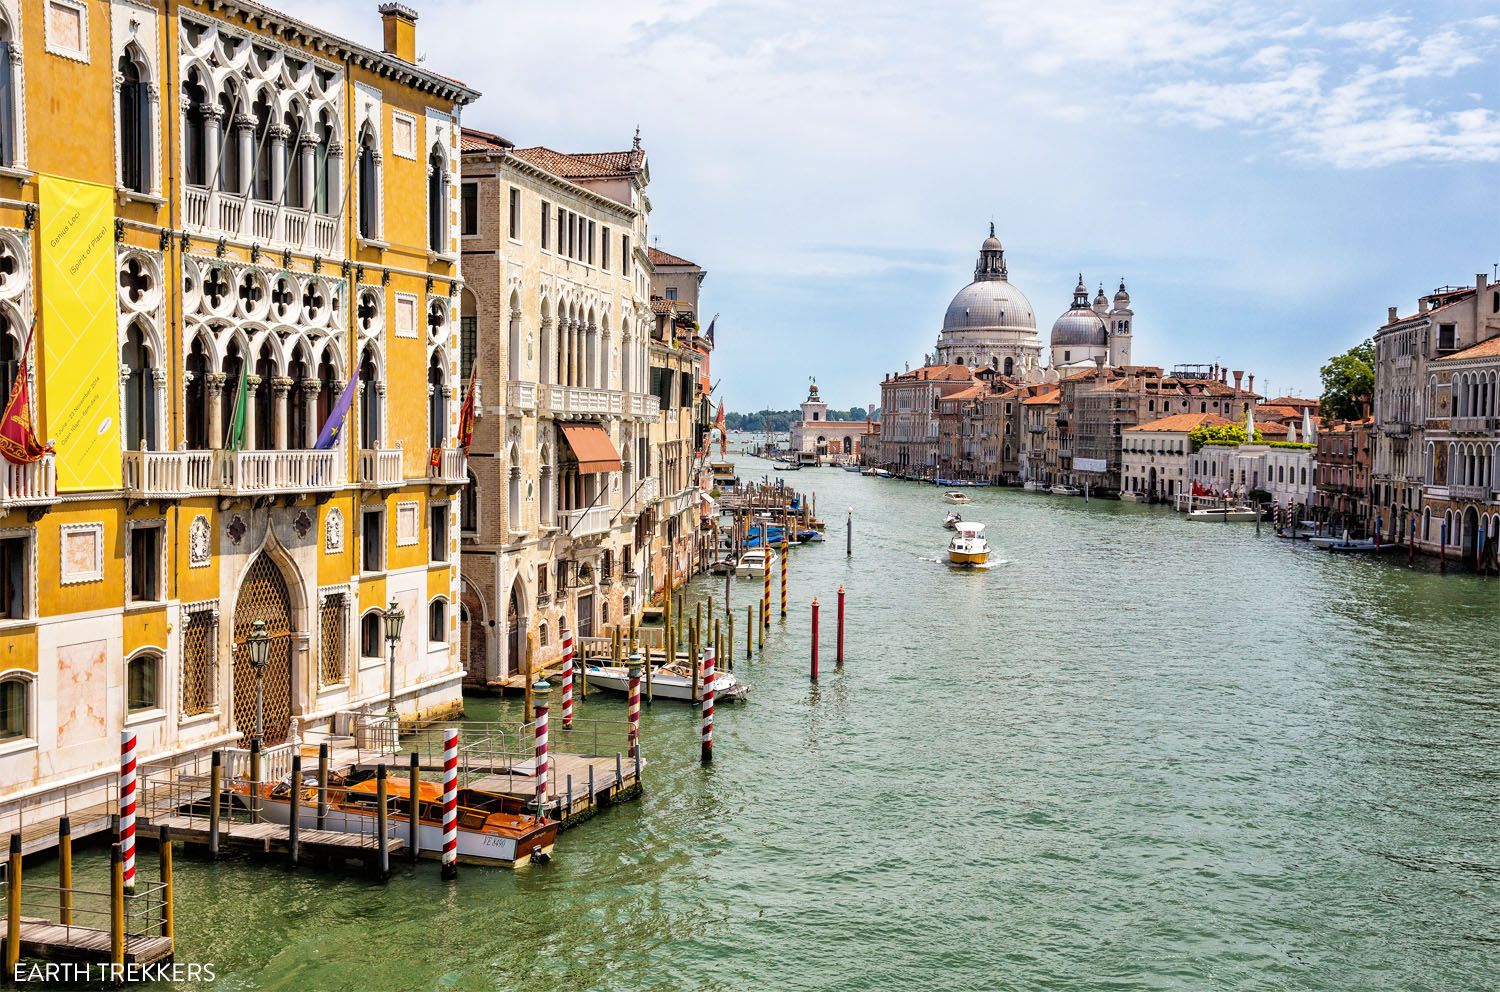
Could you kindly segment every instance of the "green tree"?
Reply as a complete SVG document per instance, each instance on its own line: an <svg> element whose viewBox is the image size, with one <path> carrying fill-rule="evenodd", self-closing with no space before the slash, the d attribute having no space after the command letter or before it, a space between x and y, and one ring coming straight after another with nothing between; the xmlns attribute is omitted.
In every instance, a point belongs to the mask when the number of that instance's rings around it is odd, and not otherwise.
<svg viewBox="0 0 1500 992"><path fill-rule="evenodd" d="M1332 357L1320 370L1323 388L1320 411L1324 420L1353 420L1361 417L1372 400L1375 386L1375 347L1372 339L1367 339L1342 354Z"/></svg>

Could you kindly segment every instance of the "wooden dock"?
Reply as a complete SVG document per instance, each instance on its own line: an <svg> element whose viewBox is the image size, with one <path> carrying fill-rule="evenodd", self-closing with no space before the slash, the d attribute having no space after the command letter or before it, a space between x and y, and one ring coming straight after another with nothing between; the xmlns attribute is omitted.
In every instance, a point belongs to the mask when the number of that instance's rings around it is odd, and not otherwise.
<svg viewBox="0 0 1500 992"><path fill-rule="evenodd" d="M379 855L378 836L303 828L298 831L299 857L311 860L370 862ZM290 851L290 829L288 825L268 822L249 823L237 822L230 824L227 820L220 823L219 849L262 856L287 855ZM149 842L152 832L165 825L170 828L173 839L187 844L208 847L211 839L209 821L205 816L157 815L140 819L141 836ZM394 831L387 839L387 851L393 855L404 847L405 840Z"/></svg>
<svg viewBox="0 0 1500 992"><path fill-rule="evenodd" d="M26 857L50 851L58 847L61 817L51 817L23 823L21 827L22 853ZM112 803L100 803L89 807L72 811L68 815L71 836L75 840L96 834L108 832L111 828L113 815L118 811ZM7 849L0 847L0 865L7 863L10 855Z"/></svg>
<svg viewBox="0 0 1500 992"><path fill-rule="evenodd" d="M55 962L107 964L113 960L112 938L110 931L75 925L69 926L43 919L22 916L20 930L20 957ZM129 965L147 965L171 959L173 955L173 938L165 936L135 935L124 936L124 964ZM8 921L0 915L0 944L9 937Z"/></svg>
<svg viewBox="0 0 1500 992"><path fill-rule="evenodd" d="M554 753L551 757L548 800L544 807L544 815L559 822L564 830L590 819L600 808L635 798L641 793L641 783L635 762L622 758L618 767L614 755L609 757ZM472 781L469 787L502 794L526 801L535 800L534 762L528 762L514 770L493 772ZM568 788L570 777L572 785L571 794Z"/></svg>

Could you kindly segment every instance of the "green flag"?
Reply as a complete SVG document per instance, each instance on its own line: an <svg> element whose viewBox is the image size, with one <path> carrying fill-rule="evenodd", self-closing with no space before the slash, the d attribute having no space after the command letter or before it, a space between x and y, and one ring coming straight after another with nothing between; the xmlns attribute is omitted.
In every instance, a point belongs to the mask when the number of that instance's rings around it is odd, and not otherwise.
<svg viewBox="0 0 1500 992"><path fill-rule="evenodd" d="M235 451L242 450L245 444L248 403L248 362L242 358L233 411L227 430L224 445L225 449Z"/></svg>

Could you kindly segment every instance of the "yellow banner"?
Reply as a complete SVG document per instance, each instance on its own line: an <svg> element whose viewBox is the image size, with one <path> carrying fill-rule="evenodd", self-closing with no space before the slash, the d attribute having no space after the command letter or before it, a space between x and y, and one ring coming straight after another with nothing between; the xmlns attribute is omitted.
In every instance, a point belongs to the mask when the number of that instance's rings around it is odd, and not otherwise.
<svg viewBox="0 0 1500 992"><path fill-rule="evenodd" d="M56 443L58 491L89 491L121 488L120 388L113 227L114 191L108 187L43 175L39 178L40 220L39 257L41 316L39 330L42 358L40 378L44 431L42 440Z"/></svg>

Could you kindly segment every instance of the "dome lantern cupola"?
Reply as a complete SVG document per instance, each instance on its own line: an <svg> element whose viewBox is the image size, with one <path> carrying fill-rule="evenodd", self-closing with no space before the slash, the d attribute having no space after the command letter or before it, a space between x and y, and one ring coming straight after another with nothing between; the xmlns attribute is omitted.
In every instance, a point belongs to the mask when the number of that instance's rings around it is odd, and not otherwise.
<svg viewBox="0 0 1500 992"><path fill-rule="evenodd" d="M1120 310L1128 309L1130 305L1130 297L1126 289L1124 278L1122 277L1118 289L1113 299L1115 309Z"/></svg>
<svg viewBox="0 0 1500 992"><path fill-rule="evenodd" d="M999 280L1007 280L1007 272L1002 244L995 235L994 225L991 221L989 235L982 243L974 274L974 281Z"/></svg>

